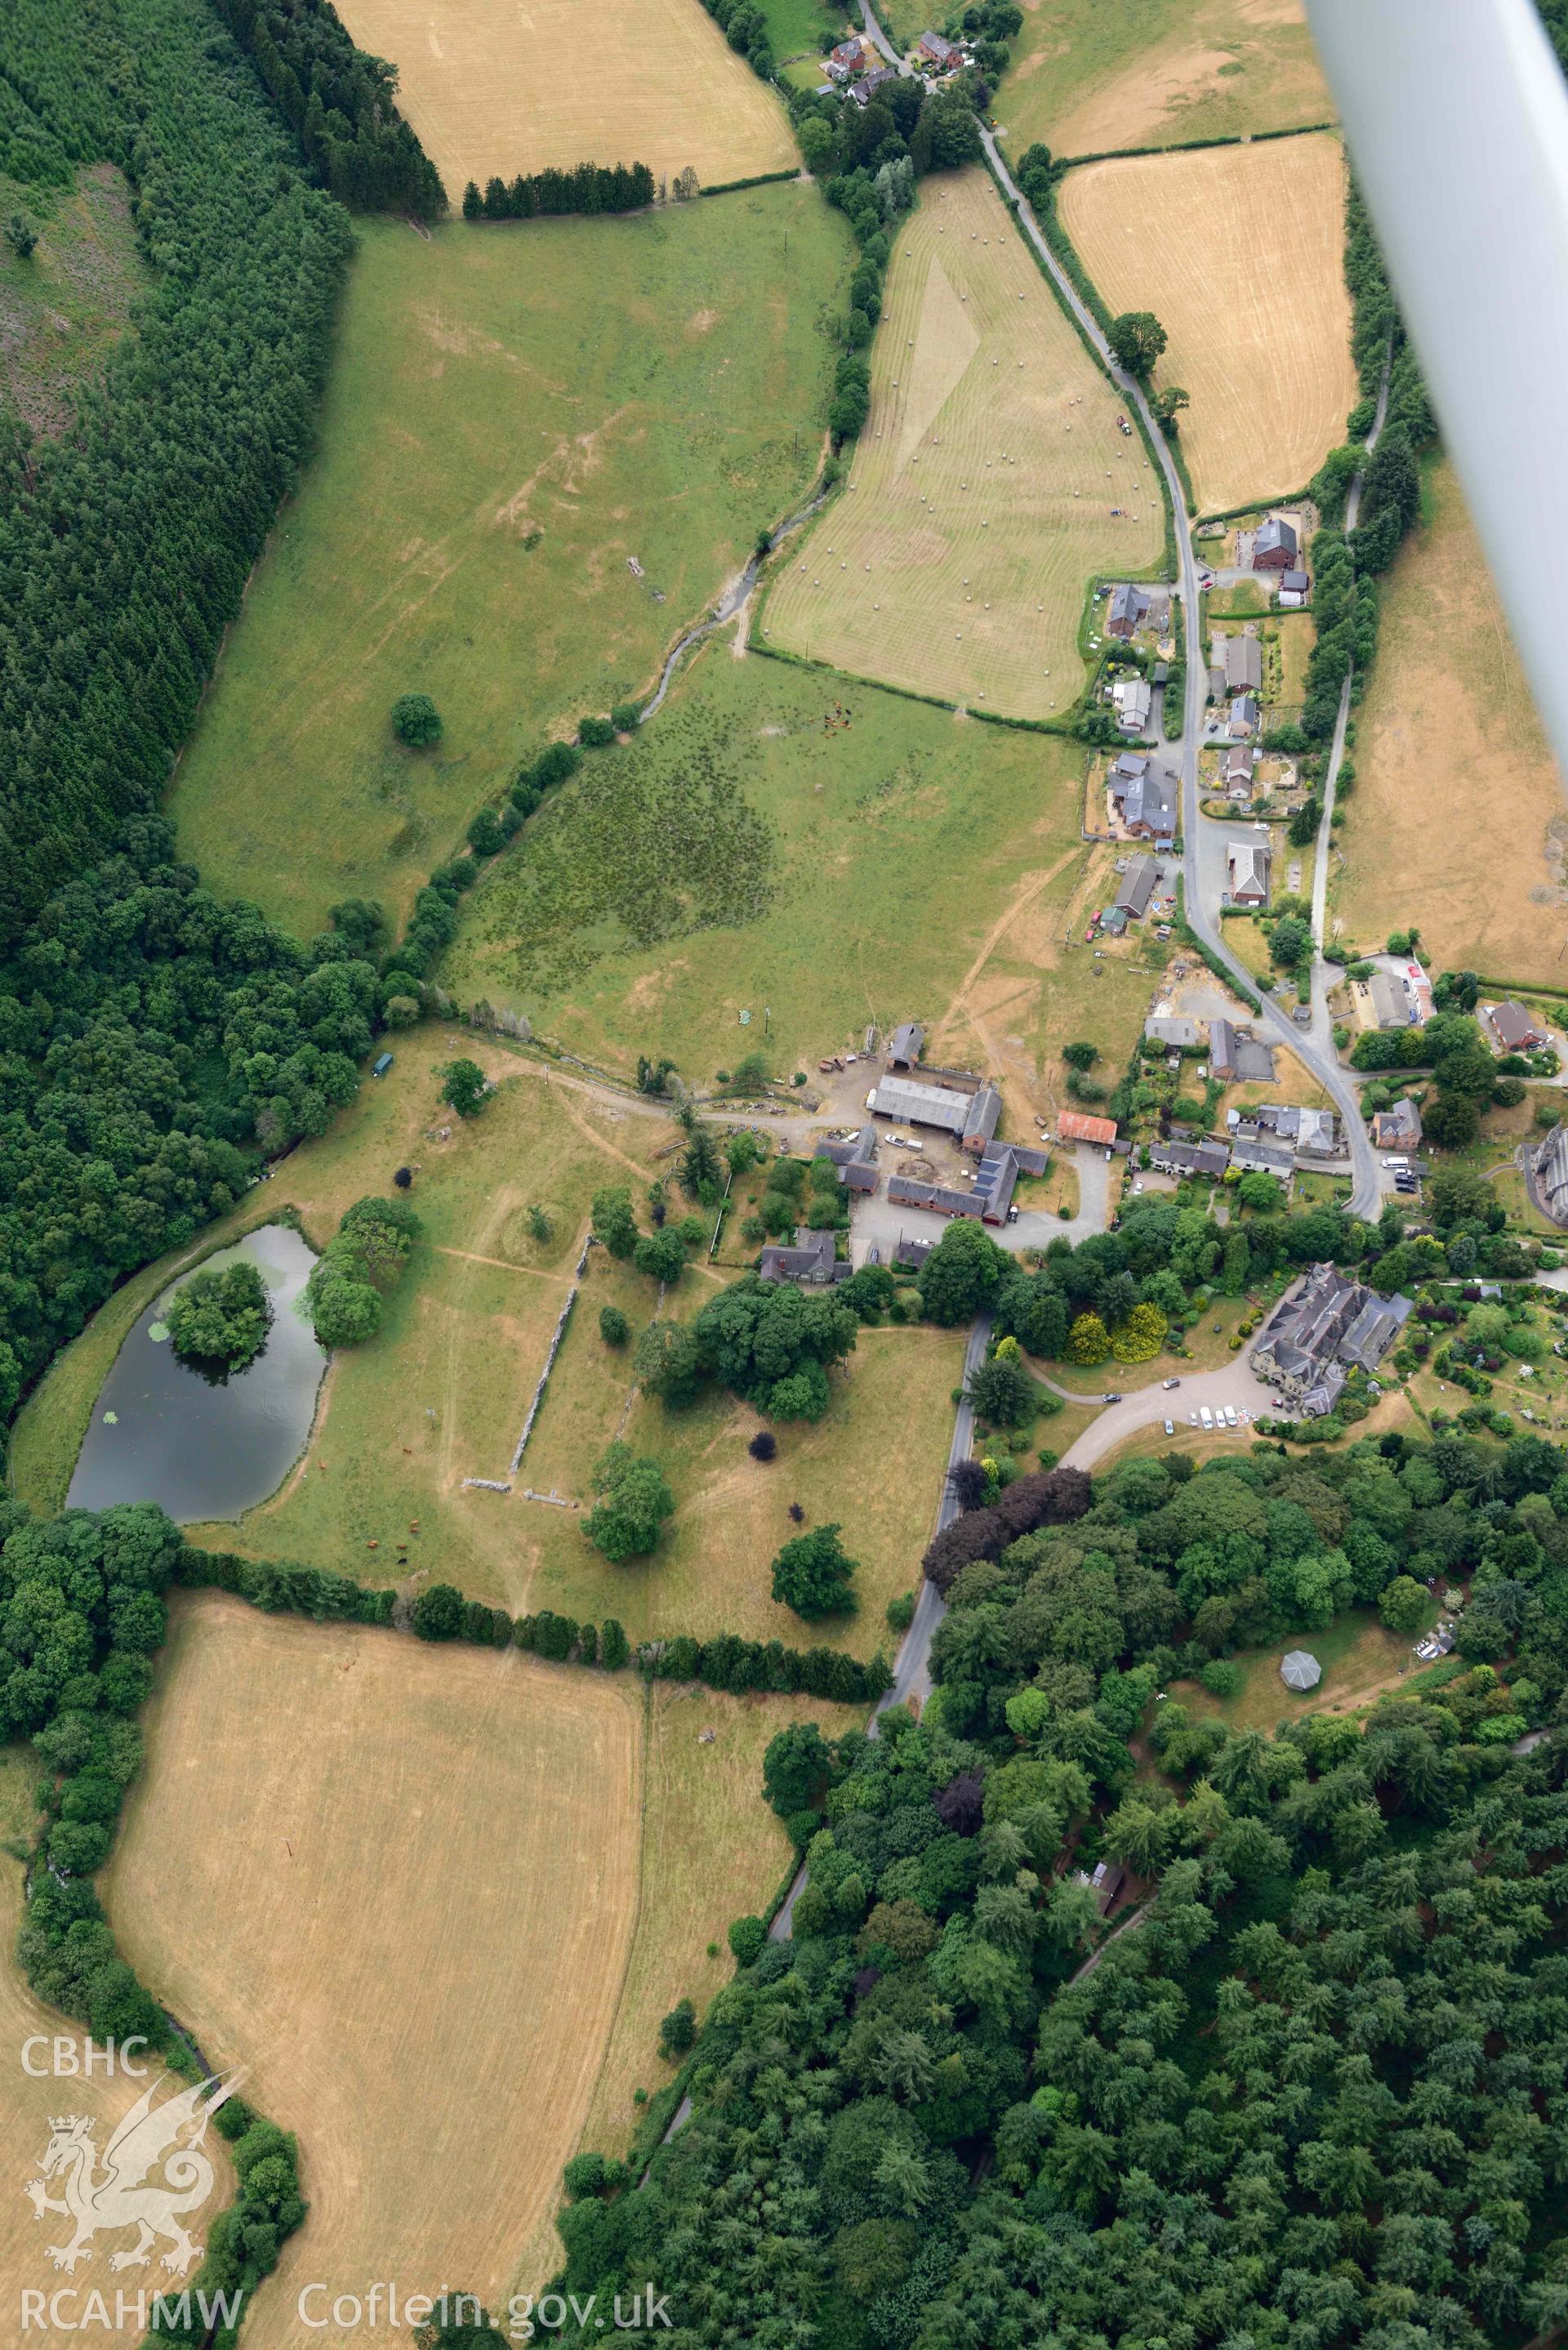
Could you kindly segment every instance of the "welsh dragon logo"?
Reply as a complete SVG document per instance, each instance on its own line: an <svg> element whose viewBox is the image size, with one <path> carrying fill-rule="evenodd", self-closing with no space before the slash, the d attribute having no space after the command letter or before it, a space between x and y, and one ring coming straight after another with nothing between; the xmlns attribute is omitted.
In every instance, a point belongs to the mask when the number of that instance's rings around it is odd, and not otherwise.
<svg viewBox="0 0 1568 2350"><path fill-rule="evenodd" d="M97 2234L136 2228L136 2242L109 2256L111 2272L148 2265L157 2243L168 2242L161 2265L178 2277L185 2274L203 2250L190 2235L182 2217L202 2208L215 2183L213 2164L202 2149L208 2124L242 2078L237 2072L223 2081L217 2074L154 2104L166 2074L153 2081L116 2127L100 2158L93 2138L94 2120L83 2115L54 2116L38 2177L25 2189L38 2220L54 2212L75 2223L71 2241L48 2249L55 2266L73 2274L78 2262L91 2259L90 2242ZM60 2181L63 2192L57 2197L47 2192L50 2180ZM161 2168L161 2183L151 2183L150 2175Z"/></svg>

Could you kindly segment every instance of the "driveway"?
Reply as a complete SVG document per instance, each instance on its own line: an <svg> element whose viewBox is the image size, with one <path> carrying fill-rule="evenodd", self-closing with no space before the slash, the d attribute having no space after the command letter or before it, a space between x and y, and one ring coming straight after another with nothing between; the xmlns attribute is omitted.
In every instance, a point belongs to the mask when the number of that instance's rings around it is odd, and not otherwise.
<svg viewBox="0 0 1568 2350"><path fill-rule="evenodd" d="M1052 1240L1064 1238L1074 1243L1106 1229L1110 1215L1113 1180L1119 1197L1120 1170L1092 1147L1068 1145L1059 1154L1070 1157L1078 1176L1079 1209L1071 1220L1044 1211L1022 1210L1016 1222L999 1227L986 1227L999 1245L1015 1254L1029 1247L1044 1248ZM857 1200L854 1207L849 1253L857 1269L866 1263L870 1246L877 1246L883 1264L892 1263L900 1237L936 1244L950 1220L940 1213L890 1201L884 1188L876 1194ZM904 1155L884 1148L877 1156L883 1175L898 1171Z"/></svg>
<svg viewBox="0 0 1568 2350"><path fill-rule="evenodd" d="M1157 1382L1150 1388L1126 1394L1118 1403L1106 1407L1063 1456L1062 1466L1088 1469L1137 1431L1160 1425L1168 1417L1179 1429L1206 1404L1210 1409L1226 1405L1254 1414L1274 1415L1276 1408L1271 1390L1250 1370L1243 1353L1239 1353L1232 1363L1212 1371L1182 1377L1179 1388L1168 1392ZM1102 1388L1087 1393L1047 1381L1054 1393L1076 1403L1097 1403ZM1245 1449L1255 1433L1250 1422L1231 1432L1239 1448ZM1107 1380L1114 1381L1116 1366L1112 1362L1103 1367Z"/></svg>

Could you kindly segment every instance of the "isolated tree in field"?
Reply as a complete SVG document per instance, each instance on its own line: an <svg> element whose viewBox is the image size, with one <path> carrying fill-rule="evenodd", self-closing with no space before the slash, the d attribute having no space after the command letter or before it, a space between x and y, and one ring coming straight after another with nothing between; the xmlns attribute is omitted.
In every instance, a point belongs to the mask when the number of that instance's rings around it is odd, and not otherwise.
<svg viewBox="0 0 1568 2350"><path fill-rule="evenodd" d="M601 1190L593 1195L591 1211L592 1227L595 1236L612 1256L624 1260L631 1255L639 1235L628 1186L616 1186Z"/></svg>
<svg viewBox="0 0 1568 2350"><path fill-rule="evenodd" d="M600 1309L598 1324L601 1338L607 1345L618 1347L626 1345L629 1333L629 1324L624 1312L613 1305L606 1305Z"/></svg>
<svg viewBox="0 0 1568 2350"><path fill-rule="evenodd" d="M25 215L17 211L10 216L5 230L5 241L18 259L25 260L30 257L37 244L37 232Z"/></svg>
<svg viewBox="0 0 1568 2350"><path fill-rule="evenodd" d="M771 1430L763 1430L756 1432L752 1439L748 1447L749 1453L753 1459L763 1463L771 1461L775 1458L777 1451L777 1439Z"/></svg>
<svg viewBox="0 0 1568 2350"><path fill-rule="evenodd" d="M440 1098L466 1120L478 1115L492 1090L480 1066L470 1058L461 1057L444 1066L440 1072L443 1080Z"/></svg>
<svg viewBox="0 0 1568 2350"><path fill-rule="evenodd" d="M585 1522L585 1534L612 1563L618 1564L654 1550L664 1520L674 1512L675 1502L656 1459L637 1456L627 1444L618 1440L609 1445L594 1470L593 1490L603 1497Z"/></svg>
<svg viewBox="0 0 1568 2350"><path fill-rule="evenodd" d="M1147 311L1128 311L1113 319L1106 337L1113 354L1128 372L1141 379L1147 375L1167 347L1168 336L1155 315Z"/></svg>
<svg viewBox="0 0 1568 2350"><path fill-rule="evenodd" d="M260 1270L249 1261L240 1261L224 1269L198 1272L176 1292L166 1316L174 1352L184 1361L220 1367L224 1374L242 1371L262 1353L274 1313Z"/></svg>
<svg viewBox="0 0 1568 2350"><path fill-rule="evenodd" d="M639 1383L646 1392L658 1396L671 1411L691 1404L701 1388L705 1372L699 1347L690 1325L655 1319L640 1334L634 1355L634 1367Z"/></svg>
<svg viewBox="0 0 1568 2350"><path fill-rule="evenodd" d="M774 1558L773 1572L773 1596L807 1620L853 1610L853 1581L857 1565L843 1550L838 1524L830 1523L789 1541Z"/></svg>
<svg viewBox="0 0 1568 2350"><path fill-rule="evenodd" d="M633 1251L633 1261L636 1270L649 1278L668 1285L680 1279L686 1264L685 1244L679 1230L672 1228L639 1238Z"/></svg>
<svg viewBox="0 0 1568 2350"><path fill-rule="evenodd" d="M1099 1059L1099 1049L1088 1041L1075 1041L1064 1045L1062 1058L1068 1066L1080 1072L1087 1072Z"/></svg>
<svg viewBox="0 0 1568 2350"><path fill-rule="evenodd" d="M1167 432L1175 432L1178 429L1176 420L1179 412L1187 409L1190 403L1189 395L1186 390L1179 386L1166 386L1154 395L1152 403L1155 415Z"/></svg>
<svg viewBox="0 0 1568 2350"><path fill-rule="evenodd" d="M439 740L442 731L442 723L435 704L430 696L421 691L400 695L391 706L391 723L398 739L410 748L428 748Z"/></svg>

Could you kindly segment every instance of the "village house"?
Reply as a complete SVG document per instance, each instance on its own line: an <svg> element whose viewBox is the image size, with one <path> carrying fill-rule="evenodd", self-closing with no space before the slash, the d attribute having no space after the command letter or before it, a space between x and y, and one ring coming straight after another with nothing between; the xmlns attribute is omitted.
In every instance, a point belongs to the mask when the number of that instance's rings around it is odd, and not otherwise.
<svg viewBox="0 0 1568 2350"><path fill-rule="evenodd" d="M1229 704L1228 733L1233 738L1248 738L1257 732L1261 722L1261 707L1257 697L1251 692L1236 694Z"/></svg>
<svg viewBox="0 0 1568 2350"><path fill-rule="evenodd" d="M1287 1105L1260 1105L1253 1108L1227 1112L1228 1124L1237 1139L1268 1139L1292 1148L1299 1157L1328 1159L1339 1156L1338 1132L1333 1110L1300 1107Z"/></svg>
<svg viewBox="0 0 1568 2350"><path fill-rule="evenodd" d="M1212 1076L1220 1083L1242 1082L1272 1083L1275 1077L1272 1050L1225 1018L1213 1018L1209 1023L1210 1067Z"/></svg>
<svg viewBox="0 0 1568 2350"><path fill-rule="evenodd" d="M1110 1910L1126 1880L1126 1871L1120 1864L1106 1859L1096 1863L1092 1872L1075 1871L1074 1881L1088 1887L1094 1896L1099 1914L1103 1917Z"/></svg>
<svg viewBox="0 0 1568 2350"><path fill-rule="evenodd" d="M1309 575L1303 569L1290 568L1280 573L1277 598L1278 604L1284 608L1299 608L1305 603L1309 591Z"/></svg>
<svg viewBox="0 0 1568 2350"><path fill-rule="evenodd" d="M796 1227L794 1246L773 1244L763 1248L759 1263L759 1277L765 1282L794 1282L800 1285L825 1286L848 1278L852 1269L847 1261L836 1258L836 1237L832 1230L815 1230L806 1227Z"/></svg>
<svg viewBox="0 0 1568 2350"><path fill-rule="evenodd" d="M938 72L946 72L962 64L962 52L961 47L933 30L922 34L917 47L917 55L921 64Z"/></svg>
<svg viewBox="0 0 1568 2350"><path fill-rule="evenodd" d="M1383 970L1374 970L1366 979L1349 982L1353 1014L1359 1028L1364 1031L1402 1028L1417 1024L1416 1010L1401 981Z"/></svg>
<svg viewBox="0 0 1568 2350"><path fill-rule="evenodd" d="M1254 1371L1275 1385L1305 1417L1322 1416L1332 1409L1345 1386L1348 1367L1375 1372L1412 1311L1412 1300L1397 1295L1387 1299L1344 1276L1331 1263L1317 1263L1290 1290L1270 1315L1249 1357Z"/></svg>
<svg viewBox="0 0 1568 2350"><path fill-rule="evenodd" d="M826 58L826 71L836 80L845 81L861 73L867 62L866 52L860 37L855 37L837 44L831 51Z"/></svg>
<svg viewBox="0 0 1568 2350"><path fill-rule="evenodd" d="M1174 837L1177 820L1177 783L1174 775L1157 765L1147 754L1122 753L1112 765L1107 779L1107 787L1120 822L1134 836L1168 842Z"/></svg>
<svg viewBox="0 0 1568 2350"><path fill-rule="evenodd" d="M1199 1024L1193 1019L1179 1015L1151 1015L1145 1019L1144 1033L1146 1039L1163 1044L1179 1050L1197 1048L1201 1040Z"/></svg>
<svg viewBox="0 0 1568 2350"><path fill-rule="evenodd" d="M1137 629L1144 624L1149 613L1150 598L1147 592L1135 584L1120 584L1111 590L1105 628L1106 634L1124 640L1130 639Z"/></svg>
<svg viewBox="0 0 1568 2350"><path fill-rule="evenodd" d="M874 97L885 87L898 78L894 68L882 65L861 76L852 86L850 95L857 106L863 109L870 104Z"/></svg>
<svg viewBox="0 0 1568 2350"><path fill-rule="evenodd" d="M1274 1175L1288 1190L1295 1170L1295 1152L1289 1145L1263 1139L1257 1133L1250 1137L1239 1133L1232 1141L1231 1149L1231 1164L1242 1172L1256 1171Z"/></svg>
<svg viewBox="0 0 1568 2350"><path fill-rule="evenodd" d="M1266 907L1270 896L1270 847L1266 837L1251 840L1231 840L1226 845L1229 902L1241 907Z"/></svg>
<svg viewBox="0 0 1568 2350"><path fill-rule="evenodd" d="M1255 753L1248 743L1238 743L1229 745L1223 752L1220 765L1220 779L1230 795L1241 799L1249 799L1252 795Z"/></svg>
<svg viewBox="0 0 1568 2350"><path fill-rule="evenodd" d="M1126 873L1122 876L1115 904L1127 920L1140 920L1147 911L1158 877L1158 868L1153 859L1146 855L1139 855L1129 859Z"/></svg>
<svg viewBox="0 0 1568 2350"><path fill-rule="evenodd" d="M1196 1178L1217 1180L1224 1174L1231 1156L1230 1149L1220 1142L1206 1139L1194 1143L1158 1138L1149 1144L1149 1167L1184 1179Z"/></svg>
<svg viewBox="0 0 1568 2350"><path fill-rule="evenodd" d="M1227 688L1231 693L1241 690L1260 691L1262 683L1262 655L1261 642L1254 635L1215 637L1214 647L1217 662L1222 647Z"/></svg>
<svg viewBox="0 0 1568 2350"><path fill-rule="evenodd" d="M1541 1049L1549 1042L1549 1033L1541 1024L1538 1018L1515 1001L1511 1000L1487 1009L1486 1014L1499 1048L1504 1054L1520 1053Z"/></svg>
<svg viewBox="0 0 1568 2350"><path fill-rule="evenodd" d="M1298 533L1293 524L1281 516L1271 515L1261 524L1254 536L1251 560L1253 570L1273 569L1282 571L1295 567L1299 550Z"/></svg>
<svg viewBox="0 0 1568 2350"><path fill-rule="evenodd" d="M1411 1097L1406 1097L1387 1110L1375 1113L1372 1122L1372 1138L1376 1148L1398 1151L1409 1150L1419 1145L1422 1135L1421 1122L1417 1107Z"/></svg>

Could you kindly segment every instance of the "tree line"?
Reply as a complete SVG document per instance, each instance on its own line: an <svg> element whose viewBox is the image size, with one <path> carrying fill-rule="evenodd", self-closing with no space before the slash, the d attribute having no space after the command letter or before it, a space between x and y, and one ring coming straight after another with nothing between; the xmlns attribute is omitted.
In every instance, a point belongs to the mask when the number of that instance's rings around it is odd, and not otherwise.
<svg viewBox="0 0 1568 2350"><path fill-rule="evenodd" d="M330 0L212 0L216 11L251 57L269 94L325 186L341 202L359 211L407 209L423 220L437 220L447 211L448 198L440 176L396 105L397 67L357 48Z"/></svg>
<svg viewBox="0 0 1568 2350"><path fill-rule="evenodd" d="M621 213L652 205L657 191L651 168L640 162L603 167L585 161L568 172L550 167L533 174L519 174L510 182L496 175L487 181L483 194L476 182L468 182L461 206L465 221L522 219L573 214Z"/></svg>

